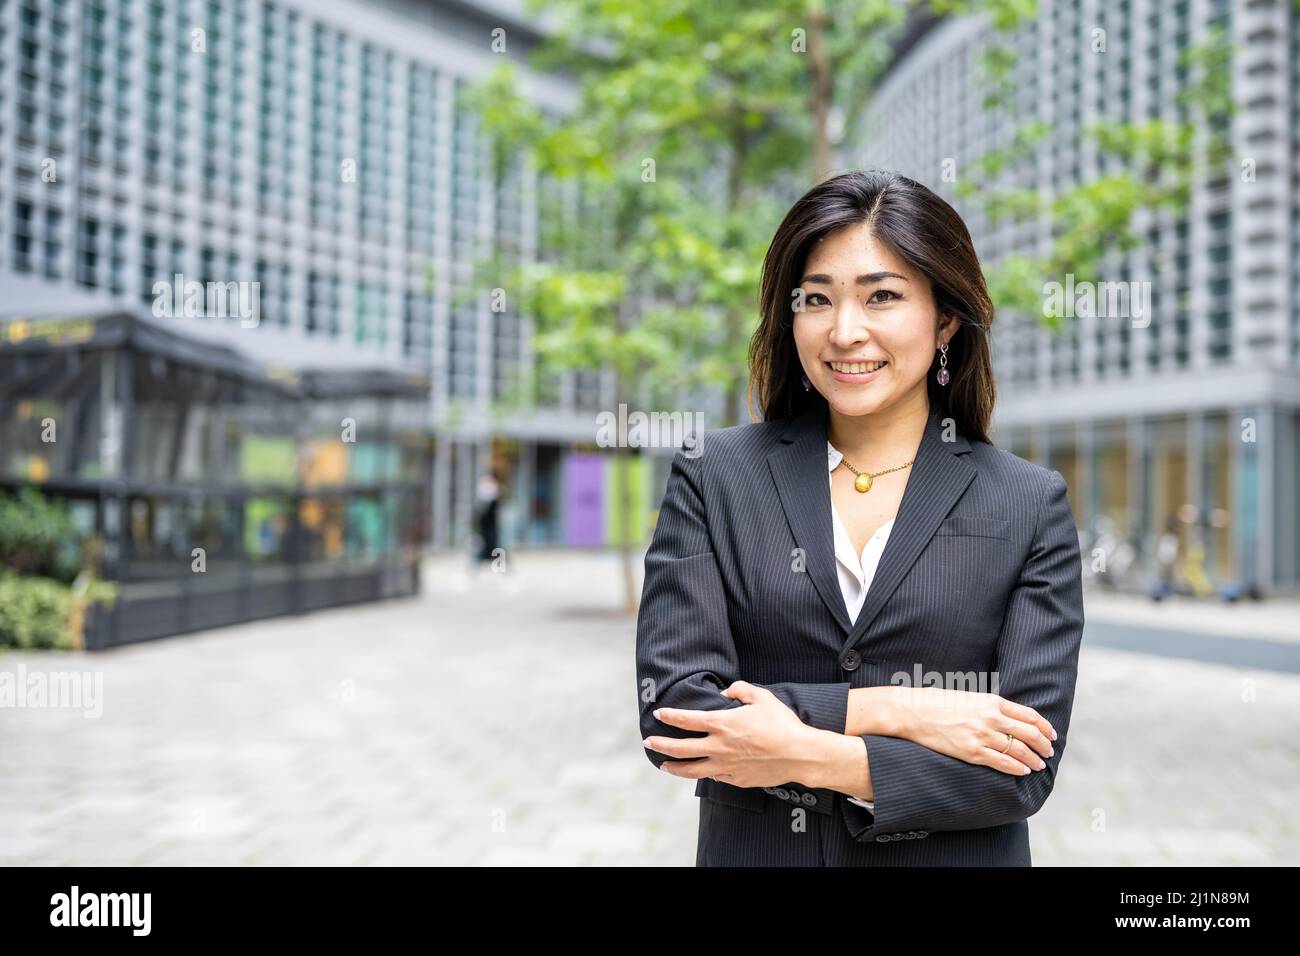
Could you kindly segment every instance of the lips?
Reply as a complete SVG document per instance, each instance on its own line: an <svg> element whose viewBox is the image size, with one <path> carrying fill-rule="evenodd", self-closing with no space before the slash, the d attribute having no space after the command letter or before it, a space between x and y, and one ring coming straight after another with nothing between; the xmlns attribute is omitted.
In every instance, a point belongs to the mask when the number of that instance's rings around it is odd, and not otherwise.
<svg viewBox="0 0 1300 956"><path fill-rule="evenodd" d="M883 362L825 363L831 374L833 379L840 382L855 384L870 382L884 370L888 368L888 361ZM843 369L853 369L856 371L847 371Z"/></svg>
<svg viewBox="0 0 1300 956"><path fill-rule="evenodd" d="M887 360L860 360L851 362L837 361L827 363L833 370L843 372L847 374L863 374L877 370L887 364Z"/></svg>

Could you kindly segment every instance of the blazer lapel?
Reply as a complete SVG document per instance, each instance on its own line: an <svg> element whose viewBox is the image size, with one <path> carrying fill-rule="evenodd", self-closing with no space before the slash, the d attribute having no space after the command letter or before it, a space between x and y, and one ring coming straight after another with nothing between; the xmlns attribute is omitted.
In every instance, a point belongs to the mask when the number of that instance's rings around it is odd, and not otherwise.
<svg viewBox="0 0 1300 956"><path fill-rule="evenodd" d="M969 442L958 433L950 443L943 440L943 427L936 410L932 409L889 537L857 620L850 620L840 587L836 563L826 453L828 408L820 404L791 419L782 434L781 443L768 456L768 462L792 535L805 557L805 567L817 591L846 635L845 649L856 645L975 475L975 469L966 456L970 450Z"/></svg>
<svg viewBox="0 0 1300 956"><path fill-rule="evenodd" d="M782 442L768 456L767 460L790 528L797 545L803 551L805 567L818 593L847 635L852 626L840 588L835 555L826 446L827 436L827 405L813 407L791 420L781 436Z"/></svg>
<svg viewBox="0 0 1300 956"><path fill-rule="evenodd" d="M951 441L943 441L943 426L936 409L932 409L891 530L866 598L845 644L845 650L858 644L887 600L898 586L974 477L976 469L969 461L970 443L958 432Z"/></svg>

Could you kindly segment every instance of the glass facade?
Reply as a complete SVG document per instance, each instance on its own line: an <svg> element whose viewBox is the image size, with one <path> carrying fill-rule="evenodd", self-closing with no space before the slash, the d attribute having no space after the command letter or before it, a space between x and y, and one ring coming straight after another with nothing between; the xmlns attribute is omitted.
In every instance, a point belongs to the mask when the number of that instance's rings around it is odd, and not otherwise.
<svg viewBox="0 0 1300 956"><path fill-rule="evenodd" d="M494 64L492 52L463 42L506 21L519 37L536 30L520 9L347 0L0 0L0 275L40 279L117 302L151 303L159 280L248 281L260 288L260 326L293 348L323 346L430 374L432 412L443 436L433 486L433 541L443 547L468 542L476 468L489 459L493 403L521 399L543 410L509 434L529 446L521 460L539 462L570 451L575 436L590 437L593 412L612 405L607 374L534 369L531 322L508 296L499 310L486 291L466 296L475 264L494 252L508 263L546 256L547 238L562 229L582 229L592 213L571 183L545 183L516 156L499 167L473 113L458 101L461 90ZM562 543L561 488L551 472L526 467L515 496L506 505L506 521L528 532L515 543ZM539 87L540 105L553 114L567 106Z"/></svg>
<svg viewBox="0 0 1300 956"><path fill-rule="evenodd" d="M418 557L431 535L429 494L435 444L428 418L428 379L401 379L383 370L332 372L302 368L290 376L162 332L163 326L142 332L139 319L119 312L94 317L0 322L0 488L10 490L34 482L48 495L63 498L103 542L99 576L121 584L119 601L87 647L100 647L418 590Z"/></svg>
<svg viewBox="0 0 1300 956"><path fill-rule="evenodd" d="M1014 149L992 186L1039 188L1046 197L1117 171L1116 162L1087 134L1090 123L1187 120L1178 98L1190 78L1179 56L1221 28L1234 46L1231 68L1237 115L1225 131L1233 148L1233 162L1196 180L1185 210L1144 210L1133 224L1139 245L1104 253L1099 281L1150 283L1150 315L1068 317L1054 333L1036 316L1000 309L992 329L998 400L992 435L999 447L1062 472L1085 546L1115 563L1095 583L1146 589L1166 575L1177 585L1203 594L1243 584L1292 593L1300 591L1300 476L1297 472L1300 362L1300 153L1295 138L1300 118L1300 18L1280 3L1236 4L1228 0L1125 0L1103 4L1056 0L1039 6L1037 16L1000 36L983 19L960 17L937 21L921 31L891 68L866 114L866 147L852 165L892 168L917 179L947 198L965 219L983 264L994 270L1011 255L1044 256L1053 250L1051 224L994 217L980 202L963 197L956 187L988 152L1011 146L1027 122L1042 123L1048 134L1032 147ZM986 82L981 60L995 48L1010 52L1009 98L1003 107L985 108ZM1172 576L1161 562L1172 554Z"/></svg>

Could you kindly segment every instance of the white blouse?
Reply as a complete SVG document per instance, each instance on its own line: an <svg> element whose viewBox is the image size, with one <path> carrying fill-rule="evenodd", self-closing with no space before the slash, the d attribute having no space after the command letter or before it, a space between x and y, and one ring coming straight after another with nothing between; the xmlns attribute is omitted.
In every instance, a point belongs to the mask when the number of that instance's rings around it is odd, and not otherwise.
<svg viewBox="0 0 1300 956"><path fill-rule="evenodd" d="M832 510L835 552L842 594L851 619L855 621L861 609L874 576L894 522L893 517L881 526L858 555L832 501ZM844 456L827 441L829 472L833 472ZM828 482L833 484L833 480L828 473Z"/></svg>
<svg viewBox="0 0 1300 956"><path fill-rule="evenodd" d="M839 581L844 601L851 620L856 621L876 571L895 519L891 519L880 527L863 549L861 556L857 553L832 501L832 513L835 551ZM831 474L844 457L828 440L828 483L833 484ZM874 813L874 802L848 796L850 801L866 808Z"/></svg>

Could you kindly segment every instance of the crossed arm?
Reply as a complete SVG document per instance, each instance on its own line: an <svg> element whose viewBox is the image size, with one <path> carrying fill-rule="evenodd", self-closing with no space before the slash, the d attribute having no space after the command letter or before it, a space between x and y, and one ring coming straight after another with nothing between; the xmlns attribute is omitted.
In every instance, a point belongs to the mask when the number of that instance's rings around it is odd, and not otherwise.
<svg viewBox="0 0 1300 956"><path fill-rule="evenodd" d="M882 711L872 706L871 687L851 690L848 683L780 683L764 685L807 725L845 739L825 739L827 760L821 780L807 783L874 800L875 812L851 803L844 808L852 837L866 843L879 834L913 829L960 830L997 826L1036 814L1051 791L1066 742L1084 620L1077 534L1061 474L1052 471L1041 489L1036 527L1022 573L1010 596L994 662L1001 695L1038 711L1059 733L1045 770L1020 777L938 753L875 724ZM719 710L744 705L720 692L742 677L726 614L727 603L706 523L701 482L702 458L678 452L673 461L655 534L645 560L646 575L637 629L637 670L642 736L686 737L699 735L655 719L654 709ZM656 767L672 758L647 748L646 755Z"/></svg>

